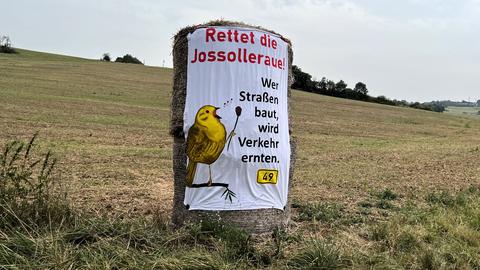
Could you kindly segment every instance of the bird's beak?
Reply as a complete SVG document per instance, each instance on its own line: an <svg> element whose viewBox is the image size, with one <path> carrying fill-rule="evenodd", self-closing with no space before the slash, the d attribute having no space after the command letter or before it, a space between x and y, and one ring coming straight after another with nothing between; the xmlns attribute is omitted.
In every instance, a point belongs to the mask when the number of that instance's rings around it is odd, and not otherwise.
<svg viewBox="0 0 480 270"><path fill-rule="evenodd" d="M215 110L213 112L213 116L218 119L220 119L222 118L218 115L217 115L216 111L221 108L217 107L215 107Z"/></svg>

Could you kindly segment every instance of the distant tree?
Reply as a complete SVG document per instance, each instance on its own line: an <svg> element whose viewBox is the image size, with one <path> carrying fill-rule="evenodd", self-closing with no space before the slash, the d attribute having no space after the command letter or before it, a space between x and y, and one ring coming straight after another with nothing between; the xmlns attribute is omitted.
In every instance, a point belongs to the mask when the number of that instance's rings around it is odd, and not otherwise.
<svg viewBox="0 0 480 270"><path fill-rule="evenodd" d="M103 61L110 62L111 60L110 54L108 53L104 53L102 56L101 60Z"/></svg>
<svg viewBox="0 0 480 270"><path fill-rule="evenodd" d="M430 106L431 110L437 112L444 112L445 110L445 106L443 105L439 102L433 102Z"/></svg>
<svg viewBox="0 0 480 270"><path fill-rule="evenodd" d="M357 92L358 93L363 95L367 95L368 94L368 90L366 86L367 85L361 82L357 82L357 83L354 88L353 91Z"/></svg>
<svg viewBox="0 0 480 270"><path fill-rule="evenodd" d="M309 74L302 71L298 66L294 65L292 67L292 72L294 79L294 83L292 84L292 88L306 91L310 91L312 90L308 88L311 84L312 80L312 76Z"/></svg>
<svg viewBox="0 0 480 270"><path fill-rule="evenodd" d="M326 89L328 92L332 92L336 90L336 86L335 82L331 80L327 80L326 85Z"/></svg>
<svg viewBox="0 0 480 270"><path fill-rule="evenodd" d="M372 99L372 101L378 103L387 105L391 105L395 106L396 105L395 102L389 99L382 95ZM416 102L417 104L419 103L417 102Z"/></svg>
<svg viewBox="0 0 480 270"><path fill-rule="evenodd" d="M127 54L122 57L117 57L115 61L116 62L127 63L140 64L144 65L143 64L140 60L133 56L129 54Z"/></svg>
<svg viewBox="0 0 480 270"><path fill-rule="evenodd" d="M322 94L324 94L327 90L327 79L325 77L321 77L323 78L317 83L318 92Z"/></svg>
<svg viewBox="0 0 480 270"><path fill-rule="evenodd" d="M0 53L16 53L16 51L12 46L9 36L1 36L0 39Z"/></svg>
<svg viewBox="0 0 480 270"><path fill-rule="evenodd" d="M347 87L347 84L342 80L338 81L335 85L335 90L340 92L344 91Z"/></svg>
<svg viewBox="0 0 480 270"><path fill-rule="evenodd" d="M444 101L435 101L423 103L416 102L412 103L402 100L390 99L384 96L373 97L368 95L368 90L366 84L358 81L353 89L349 88L345 81L341 80L336 83L335 82L324 77L319 81L318 81L309 74L303 71L297 66L293 64L292 70L294 81L292 88L315 93L325 95L342 98L372 102L394 106L402 106L425 110L440 112L443 112L447 106L471 106L476 103L471 103L464 101L460 102ZM476 104L480 107L480 100L478 100Z"/></svg>
<svg viewBox="0 0 480 270"><path fill-rule="evenodd" d="M437 112L444 112L446 109L443 103L439 101L431 101L433 102L428 102L420 103L418 102L410 103L408 106L412 108L425 110Z"/></svg>
<svg viewBox="0 0 480 270"><path fill-rule="evenodd" d="M451 106L460 107L465 107L480 106L478 102L469 102L464 100L460 101L444 100L442 101L435 101L440 103L444 106L447 107Z"/></svg>
<svg viewBox="0 0 480 270"><path fill-rule="evenodd" d="M405 100L399 100L401 101L397 101L398 106L408 106L408 102Z"/></svg>
<svg viewBox="0 0 480 270"><path fill-rule="evenodd" d="M480 98L479 101L478 99L476 103L479 108L480 106Z"/></svg>

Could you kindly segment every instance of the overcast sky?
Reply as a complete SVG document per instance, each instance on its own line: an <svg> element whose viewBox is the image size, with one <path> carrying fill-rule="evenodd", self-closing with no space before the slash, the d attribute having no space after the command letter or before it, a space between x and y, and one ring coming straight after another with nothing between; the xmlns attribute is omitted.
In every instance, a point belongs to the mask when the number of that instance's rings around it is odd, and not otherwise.
<svg viewBox="0 0 480 270"><path fill-rule="evenodd" d="M480 99L480 0L317 0L306 1L280 0L203 1L115 0L0 0L0 35L9 35L14 45L21 48L79 56L89 58L100 58L104 52L109 52L113 58L129 52L150 65L172 67L171 37L182 27L215 19L237 20L271 29L293 40L294 63L316 78L326 77L336 81L343 78L352 88L358 80L366 83L371 94L412 101L427 101L436 99L473 100Z"/></svg>

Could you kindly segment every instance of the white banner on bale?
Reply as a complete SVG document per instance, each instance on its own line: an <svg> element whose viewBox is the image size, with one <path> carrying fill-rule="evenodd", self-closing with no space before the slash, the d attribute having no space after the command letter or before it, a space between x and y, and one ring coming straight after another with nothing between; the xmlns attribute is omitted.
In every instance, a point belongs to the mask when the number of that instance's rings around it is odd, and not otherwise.
<svg viewBox="0 0 480 270"><path fill-rule="evenodd" d="M184 128L188 161L186 179L185 206L191 210L242 210L268 208L284 209L287 201L290 159L290 145L287 100L288 78L288 44L279 37L271 33L247 28L227 27L209 27L199 29L188 35L188 56L186 101L184 115Z"/></svg>

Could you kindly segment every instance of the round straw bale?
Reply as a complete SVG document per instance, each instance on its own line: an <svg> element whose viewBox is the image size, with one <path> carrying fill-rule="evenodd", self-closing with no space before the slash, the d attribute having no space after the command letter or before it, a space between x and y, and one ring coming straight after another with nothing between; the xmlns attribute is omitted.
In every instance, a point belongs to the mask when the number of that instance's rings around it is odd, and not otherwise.
<svg viewBox="0 0 480 270"><path fill-rule="evenodd" d="M197 222L201 220L213 219L230 224L233 224L252 233L261 233L270 232L277 228L285 228L288 224L290 220L290 198L284 211L276 209L239 210L229 211L207 211L193 210L189 211L184 204L185 188L185 181L187 158L185 150L186 144L183 129L183 121L186 97L187 75L188 47L187 35L193 32L197 29L212 26L224 26L248 28L265 31L280 36L288 45L288 70L289 78L288 83L289 87L293 82L292 67L293 54L290 41L279 34L258 26L253 26L240 22L234 22L221 20L217 20L202 24L189 26L182 29L174 36L173 49L173 65L174 71L172 100L171 105L171 118L170 133L173 137L173 161L174 183L174 192L172 216L173 225L180 226L186 223ZM293 138L291 138L291 159L289 181L289 190L292 185L295 157L295 148L296 144ZM289 129L291 135L291 123ZM290 97L290 88L288 94Z"/></svg>

